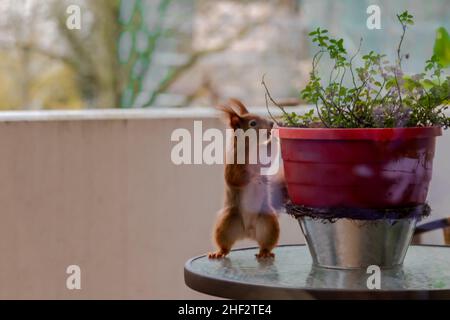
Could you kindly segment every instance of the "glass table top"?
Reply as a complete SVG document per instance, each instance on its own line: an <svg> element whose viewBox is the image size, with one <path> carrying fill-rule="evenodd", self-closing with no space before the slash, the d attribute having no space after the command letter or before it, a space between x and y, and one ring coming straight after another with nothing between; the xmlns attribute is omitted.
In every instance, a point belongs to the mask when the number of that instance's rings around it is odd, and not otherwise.
<svg viewBox="0 0 450 320"><path fill-rule="evenodd" d="M368 291L367 282L370 275L364 270L342 270L318 268L312 266L312 261L307 247L303 245L295 246L281 246L275 249L276 259L259 261L254 256L259 249L243 249L232 251L227 258L220 260L211 260L204 256L192 259L186 265L185 270L189 274L193 274L207 281L212 281L216 280L215 285L224 284L234 284L249 285L255 288L278 288L310 290L341 290ZM411 290L428 291L432 290L441 291L450 290L450 247L440 246L410 246L403 267L389 270L381 270L381 291L400 291Z"/></svg>

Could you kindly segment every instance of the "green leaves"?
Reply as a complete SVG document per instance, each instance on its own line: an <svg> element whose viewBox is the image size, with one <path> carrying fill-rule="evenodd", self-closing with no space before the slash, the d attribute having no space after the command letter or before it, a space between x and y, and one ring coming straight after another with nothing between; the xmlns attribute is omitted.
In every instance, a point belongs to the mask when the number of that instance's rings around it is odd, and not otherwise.
<svg viewBox="0 0 450 320"><path fill-rule="evenodd" d="M400 23L404 26L410 25L414 25L413 17L408 11L404 11L404 12L398 15L397 16L398 19Z"/></svg>
<svg viewBox="0 0 450 320"><path fill-rule="evenodd" d="M428 90L430 89L436 85L437 84L429 79L425 79L422 83L424 88Z"/></svg>
<svg viewBox="0 0 450 320"><path fill-rule="evenodd" d="M283 119L285 123L290 123L296 125L294 126L306 127L310 127L316 123L320 123L320 119L314 115L314 109L312 109L302 115L301 114L297 114L294 112L291 113L283 116Z"/></svg>
<svg viewBox="0 0 450 320"><path fill-rule="evenodd" d="M313 42L318 44L319 47L327 48L328 47L327 42L329 39L329 37L325 35L328 33L328 30L324 29L317 28L317 29L309 34L309 36L311 36Z"/></svg>
<svg viewBox="0 0 450 320"><path fill-rule="evenodd" d="M446 29L444 27L440 27L436 32L436 38L434 48L434 55L443 68L449 67L450 65L450 36Z"/></svg>
<svg viewBox="0 0 450 320"><path fill-rule="evenodd" d="M346 50L344 46L344 39L335 39L330 36L328 30L319 28L309 33L309 36L312 37L312 42L317 44L321 48L328 52L331 59L336 60L337 66L341 66L345 63L345 59L344 55L346 55Z"/></svg>
<svg viewBox="0 0 450 320"><path fill-rule="evenodd" d="M423 86L419 81L415 81L415 80L409 77L406 77L402 80L404 80L404 88L409 91L411 92L416 89L420 89L424 87Z"/></svg>
<svg viewBox="0 0 450 320"><path fill-rule="evenodd" d="M435 77L438 82L440 81L440 78L442 74L442 65L439 61L438 57L435 55L433 55L430 59L426 61L425 71L430 72L431 72L433 77Z"/></svg>
<svg viewBox="0 0 450 320"><path fill-rule="evenodd" d="M407 27L414 24L413 16L406 11L396 16L404 30L397 49L398 59L394 65L386 60L386 55L371 51L361 56L361 64L354 68L353 61L360 51L360 48L352 57L348 58L343 39L333 38L326 29L317 28L309 34L313 42L319 47L319 51L314 57L310 81L301 93L301 97L308 102L314 104L316 108L303 115L288 114L288 125L296 125L302 127L316 126L320 124L327 127L343 128L366 127L385 127L430 126L435 125L447 127L450 123L450 119L444 113L450 101L450 77L442 79L443 65L450 65L450 38L445 29L441 28L438 36L439 40L435 46L435 54L426 62L425 72L410 76L405 76L401 68L401 46ZM334 63L326 82L319 77L318 66L320 59L325 52ZM350 87L345 85L351 83Z"/></svg>

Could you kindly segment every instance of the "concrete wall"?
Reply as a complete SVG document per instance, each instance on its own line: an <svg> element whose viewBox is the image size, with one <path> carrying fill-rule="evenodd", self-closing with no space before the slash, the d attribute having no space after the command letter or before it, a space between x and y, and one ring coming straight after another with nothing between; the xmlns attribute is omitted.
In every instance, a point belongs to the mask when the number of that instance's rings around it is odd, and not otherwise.
<svg viewBox="0 0 450 320"><path fill-rule="evenodd" d="M155 299L162 298L185 299L206 298L186 288L183 279L183 265L187 259L204 253L212 249L210 235L215 216L222 203L223 182L221 166L174 166L170 160L170 152L173 145L170 141L171 132L177 128L193 128L193 119L203 119L205 128L223 126L208 110L157 111L109 111L0 113L0 216L0 299L93 298L109 299L114 298ZM450 199L446 193L450 186L449 153L450 139L448 135L440 139L431 197L436 215L447 216ZM282 243L299 243L303 240L295 220L282 215ZM74 263L82 268L82 291L70 291L66 289L66 267Z"/></svg>
<svg viewBox="0 0 450 320"><path fill-rule="evenodd" d="M86 112L6 113L0 123L0 196L1 212L0 235L0 299L11 298L170 298L183 299L204 297L186 288L183 279L183 267L186 260L211 250L211 226L222 203L223 191L222 166L174 166L170 159L172 131L177 128L192 128L194 118L204 119L204 127L222 127L221 123L212 116L211 112L197 112L195 116L179 112L177 118L169 112L120 112ZM82 268L82 290L77 292L66 290L66 267L74 263ZM283 242L293 243L302 241L296 222L285 216L283 220Z"/></svg>

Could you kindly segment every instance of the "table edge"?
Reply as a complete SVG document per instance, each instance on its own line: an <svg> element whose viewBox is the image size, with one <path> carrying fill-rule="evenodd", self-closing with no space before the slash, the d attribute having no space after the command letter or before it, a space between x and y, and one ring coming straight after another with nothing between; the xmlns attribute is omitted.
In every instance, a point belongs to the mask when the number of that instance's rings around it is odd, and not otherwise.
<svg viewBox="0 0 450 320"><path fill-rule="evenodd" d="M364 290L325 288L294 288L246 283L227 279L215 278L195 272L189 267L192 262L198 259L208 257L204 254L190 259L184 264L184 276L185 284L193 290L206 294L222 298L235 299L269 299L273 300L280 299L450 299L450 289L436 289L416 290L412 289L398 290ZM450 246L421 244L422 245L410 245L416 247L439 247L450 248ZM290 244L277 247L305 247L307 244ZM236 249L232 251L254 250L259 248L257 246Z"/></svg>

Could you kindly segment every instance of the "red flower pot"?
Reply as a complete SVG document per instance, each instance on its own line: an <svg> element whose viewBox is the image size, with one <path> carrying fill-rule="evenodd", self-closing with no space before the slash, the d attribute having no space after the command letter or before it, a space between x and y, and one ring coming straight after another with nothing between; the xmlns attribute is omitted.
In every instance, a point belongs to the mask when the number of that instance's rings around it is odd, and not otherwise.
<svg viewBox="0 0 450 320"><path fill-rule="evenodd" d="M440 127L394 128L367 129L363 128L347 129L313 128L291 128L285 127L279 129L279 134L286 181L290 199L294 204L312 207L386 208L406 207L422 204L426 201L429 184L432 174L432 165L435 148L435 138L443 133Z"/></svg>

